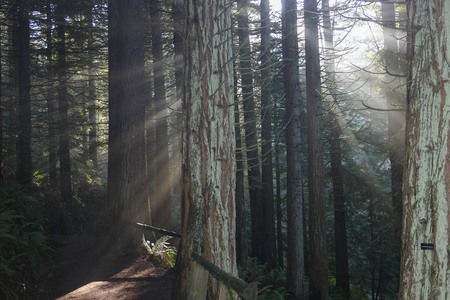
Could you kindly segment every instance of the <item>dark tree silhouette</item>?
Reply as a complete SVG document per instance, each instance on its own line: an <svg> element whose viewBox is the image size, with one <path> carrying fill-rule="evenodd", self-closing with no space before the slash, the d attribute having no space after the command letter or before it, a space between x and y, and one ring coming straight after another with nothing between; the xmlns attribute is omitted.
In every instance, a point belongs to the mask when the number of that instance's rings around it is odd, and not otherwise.
<svg viewBox="0 0 450 300"><path fill-rule="evenodd" d="M32 126L31 121L31 94L30 71L30 36L29 17L30 3L27 1L19 1L18 6L18 81L19 94L18 109L17 144L17 182L28 187L32 184L32 172L31 139Z"/></svg>

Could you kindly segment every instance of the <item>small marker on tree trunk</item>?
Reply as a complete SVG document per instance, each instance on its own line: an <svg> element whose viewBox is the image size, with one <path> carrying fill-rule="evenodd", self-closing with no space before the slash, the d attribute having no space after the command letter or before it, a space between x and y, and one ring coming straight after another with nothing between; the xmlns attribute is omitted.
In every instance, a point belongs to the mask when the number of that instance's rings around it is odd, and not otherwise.
<svg viewBox="0 0 450 300"><path fill-rule="evenodd" d="M431 243L421 243L421 250L434 250L434 245Z"/></svg>

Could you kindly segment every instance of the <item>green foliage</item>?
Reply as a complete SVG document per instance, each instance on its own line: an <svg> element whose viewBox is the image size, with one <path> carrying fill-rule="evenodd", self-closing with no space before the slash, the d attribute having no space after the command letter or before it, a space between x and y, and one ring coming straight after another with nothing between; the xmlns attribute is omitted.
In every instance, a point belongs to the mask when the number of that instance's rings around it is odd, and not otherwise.
<svg viewBox="0 0 450 300"><path fill-rule="evenodd" d="M44 234L42 225L43 221L42 212L39 208L39 203L33 198L26 195L21 189L11 189L0 185L0 298L5 299L19 299L28 298L39 299L43 291L38 290L36 284L45 277L45 267L48 262L51 250L48 245Z"/></svg>
<svg viewBox="0 0 450 300"><path fill-rule="evenodd" d="M142 244L146 252L149 256L152 262L156 265L165 268L170 268L175 266L177 252L175 247L171 246L168 242L172 237L168 236L163 236L154 243L152 243L146 239L144 235L142 237Z"/></svg>
<svg viewBox="0 0 450 300"><path fill-rule="evenodd" d="M286 276L284 270L278 269L267 270L266 265L259 263L256 258L249 258L244 266L240 266L239 271L239 276L247 282L257 282L260 288L258 294L258 300L281 300L286 298L289 294L289 292L286 287Z"/></svg>
<svg viewBox="0 0 450 300"><path fill-rule="evenodd" d="M360 287L353 284L350 284L350 300L369 300L370 298L363 288ZM330 277L328 281L330 290L329 294L329 298L332 299L343 299L342 295L338 289L337 291L336 284L336 278L334 277Z"/></svg>

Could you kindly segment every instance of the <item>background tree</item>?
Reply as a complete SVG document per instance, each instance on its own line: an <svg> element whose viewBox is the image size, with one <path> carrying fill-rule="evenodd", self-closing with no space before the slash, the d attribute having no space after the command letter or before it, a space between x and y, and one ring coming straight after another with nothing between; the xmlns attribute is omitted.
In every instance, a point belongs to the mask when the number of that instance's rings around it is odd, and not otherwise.
<svg viewBox="0 0 450 300"><path fill-rule="evenodd" d="M245 209L246 205L245 184L244 165L243 144L241 134L241 130L240 113L238 92L237 90L238 86L236 70L236 63L234 66L234 96L235 118L234 122L235 126L236 154L236 180L235 191L236 213L236 250L237 262L241 264L246 264L248 254L248 246L246 224L246 219Z"/></svg>
<svg viewBox="0 0 450 300"><path fill-rule="evenodd" d="M350 288L348 258L348 250L346 220L346 211L344 191L344 178L342 162L342 152L341 141L342 131L340 123L337 94L338 96L339 92L337 88L335 64L334 37L330 6L328 0L322 0L323 22L323 36L325 49L323 49L324 56L323 59L325 68L324 72L325 90L325 98L328 99L327 107L328 111L326 121L328 132L327 140L329 145L331 178L333 187L332 191L334 203L334 221L335 241L334 245L335 249L335 265L336 287L340 296L344 299L350 299Z"/></svg>
<svg viewBox="0 0 450 300"><path fill-rule="evenodd" d="M264 260L269 268L274 268L277 263L275 228L274 193L273 182L272 141L272 120L271 69L271 62L270 58L271 54L270 21L270 8L268 0L262 0L260 3L261 29L261 98L261 137L262 141L261 150L261 192L262 194L264 229L265 236L263 246L263 250Z"/></svg>
<svg viewBox="0 0 450 300"><path fill-rule="evenodd" d="M305 0L304 5L305 31L305 56L306 78L307 120L308 170L309 227L309 238L308 242L309 248L309 259L312 263L309 265L310 285L310 299L328 299L328 270L326 250L326 212L324 192L324 170L322 138L322 125L321 76L319 50L319 42L318 29L319 23L318 2L314 0Z"/></svg>
<svg viewBox="0 0 450 300"><path fill-rule="evenodd" d="M249 29L249 12L250 6L248 0L237 0L237 7L238 34L239 40L239 73L241 80L241 84L243 107L245 138L245 142L247 161L251 218L251 242L252 256L257 257L260 262L264 262L264 250L261 241L265 239L263 228L263 213L264 209L261 200L261 170L260 159L258 149L256 110L253 85L254 78L253 73Z"/></svg>
<svg viewBox="0 0 450 300"><path fill-rule="evenodd" d="M198 264L192 260L191 255L193 251L198 253L228 273L236 274L235 237L235 202L234 197L235 171L235 158L233 86L231 19L231 2L226 0L214 1L186 1L186 37L187 52L185 57L186 75L184 106L186 117L185 146L183 172L184 183L183 198L182 243L179 255L179 273L175 284L174 299L227 299L230 295L228 289L214 279Z"/></svg>
<svg viewBox="0 0 450 300"><path fill-rule="evenodd" d="M298 48L297 19L297 4L295 0L284 0L282 3L282 28L283 74L286 103L286 124L287 180L286 189L287 197L287 287L292 292L294 299L303 299L305 294L305 272L303 228L304 224L303 219L303 208L302 179L300 159L301 132L300 123L300 86L298 65L298 59L299 55Z"/></svg>
<svg viewBox="0 0 450 300"><path fill-rule="evenodd" d="M176 99L174 107L176 119L175 136L172 140L174 154L172 158L173 163L176 167L175 172L172 197L175 201L174 202L179 204L178 207L180 206L182 191L182 184L183 180L181 175L182 171L182 136L184 121L182 110L182 105L184 93L184 53L185 51L183 38L184 22L184 8L182 0L173 0L172 6L173 30L173 52L175 72L175 79ZM181 214L178 214L175 220L179 220Z"/></svg>
<svg viewBox="0 0 450 300"><path fill-rule="evenodd" d="M110 156L108 172L118 172L110 175L108 186L113 216L112 236L117 247L122 250L126 250L135 241L128 222L147 222L150 216L148 209L148 198L146 185L147 173L145 151L145 110L146 100L144 90L144 66L143 1L139 0L128 1L112 0L109 2L110 16L110 82Z"/></svg>
<svg viewBox="0 0 450 300"><path fill-rule="evenodd" d="M450 12L441 1L433 3L432 10L429 2L418 0L409 3L410 18L408 27L411 31L410 50L411 59L408 93L407 128L407 141L404 184L404 214L402 242L402 257L401 268L400 299L429 298L449 298L448 282L450 278L448 246L450 229L449 208L448 202L450 198L450 151L449 146L450 126L450 106L448 102L448 92L450 88L448 65L446 57L446 45L450 37L447 22ZM423 243L428 243L430 250L423 250Z"/></svg>
<svg viewBox="0 0 450 300"><path fill-rule="evenodd" d="M97 89L95 79L96 75L94 49L95 51L95 31L93 23L94 22L93 18L95 3L88 7L88 12L86 17L87 29L89 34L87 42L88 56L88 69L87 73L88 79L88 98L89 104L88 109L89 131L88 129L89 145L89 158L92 162L94 168L97 169L98 167L98 147L99 149L98 129L97 96L96 91Z"/></svg>
<svg viewBox="0 0 450 300"><path fill-rule="evenodd" d="M406 100L405 89L406 83L405 79L407 62L404 53L407 49L401 44L405 44L405 25L406 16L404 12L406 9L404 4L388 3L383 2L381 6L383 31L384 55L385 68L386 72L384 81L387 86L386 90L386 94L388 105L388 113L389 158L390 163L393 212L392 227L397 259L395 260L396 272L396 284L398 287L399 271L399 266L401 247L402 219L402 201L403 177L405 149L405 112Z"/></svg>
<svg viewBox="0 0 450 300"><path fill-rule="evenodd" d="M68 69L66 49L66 40L67 26L65 16L66 18L66 10L64 6L67 3L62 1L57 4L55 16L57 39L57 70L58 78L57 97L58 111L57 115L58 133L59 164L60 168L60 192L62 201L66 208L71 211L73 203L72 202L72 170L70 150L70 144L71 134L69 124L69 103L67 87L68 75Z"/></svg>
<svg viewBox="0 0 450 300"><path fill-rule="evenodd" d="M2 44L4 39L3 34L3 27L0 23L0 183L3 179L4 157L3 153L4 149L3 126L3 107L2 90L3 80L2 75L3 75L2 71L2 67L3 63L2 60L3 56L2 51Z"/></svg>
<svg viewBox="0 0 450 300"><path fill-rule="evenodd" d="M46 4L46 28L45 33L46 49L47 71L48 84L46 97L47 107L48 144L48 173L49 189L56 191L58 182L57 163L58 141L56 131L56 122L55 118L56 106L55 100L56 100L55 82L56 80L54 75L55 71L54 52L55 48L53 35L54 13L52 6L54 5L52 0L48 0Z"/></svg>
<svg viewBox="0 0 450 300"><path fill-rule="evenodd" d="M171 222L170 183L169 158L167 129L167 114L165 73L165 59L164 59L161 22L162 22L161 13L162 8L158 0L152 0L150 6L151 29L152 43L153 69L154 113L153 118L154 118L156 134L156 156L153 162L155 164L154 169L158 174L154 176L155 184L155 189L153 192L151 204L152 210L152 221L155 226L169 229L172 227Z"/></svg>
<svg viewBox="0 0 450 300"><path fill-rule="evenodd" d="M29 17L30 5L29 1L18 1L18 51L18 86L19 90L18 93L19 97L18 106L18 122L17 145L17 182L25 186L30 187L32 182L32 176L31 135L32 131L31 116L31 104L30 59L30 36Z"/></svg>

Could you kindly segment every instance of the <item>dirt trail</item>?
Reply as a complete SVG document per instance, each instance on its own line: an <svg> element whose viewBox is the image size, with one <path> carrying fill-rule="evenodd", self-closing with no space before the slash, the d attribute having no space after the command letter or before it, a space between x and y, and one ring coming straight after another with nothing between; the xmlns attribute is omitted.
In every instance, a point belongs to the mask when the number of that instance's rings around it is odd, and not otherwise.
<svg viewBox="0 0 450 300"><path fill-rule="evenodd" d="M118 299L135 300L140 299L169 300L175 275L174 270L166 270L155 266L143 257L139 257L112 255L101 255L97 249L102 242L95 238L86 236L53 236L52 241L55 251L56 260L53 272L53 287L50 293L52 299L66 300L71 299Z"/></svg>

